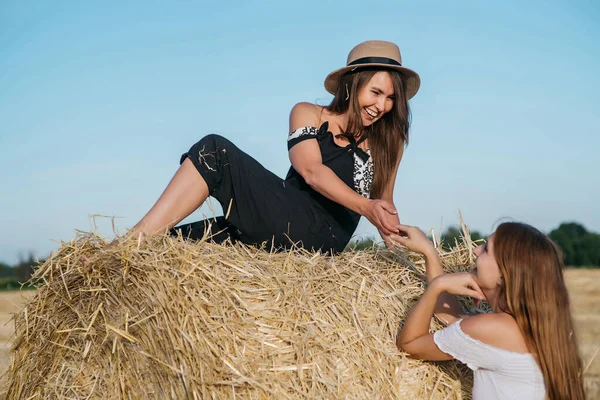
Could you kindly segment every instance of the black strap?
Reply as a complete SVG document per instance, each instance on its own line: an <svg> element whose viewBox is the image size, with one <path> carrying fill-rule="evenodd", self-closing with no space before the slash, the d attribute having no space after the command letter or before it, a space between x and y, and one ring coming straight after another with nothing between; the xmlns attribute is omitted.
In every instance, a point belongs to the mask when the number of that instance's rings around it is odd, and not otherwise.
<svg viewBox="0 0 600 400"><path fill-rule="evenodd" d="M385 57L364 57L353 61L346 66L352 66L366 64L383 64L395 66L401 66L401 63L395 60Z"/></svg>
<svg viewBox="0 0 600 400"><path fill-rule="evenodd" d="M361 138L357 141L353 135L347 133L341 134L335 136L338 137L343 137L348 140L350 144L344 149L348 149L346 151L355 153L363 162L367 162L370 156L361 148L359 146L367 137L367 133L363 134Z"/></svg>
<svg viewBox="0 0 600 400"><path fill-rule="evenodd" d="M367 133L363 134L361 138L357 141L355 137L352 134L346 133L335 135L336 138L343 137L347 139L350 145L340 148L340 151L336 153L330 157L322 161L323 165L324 164L331 161L343 154L348 152L355 153L363 162L367 162L369 158L369 154L368 154L361 148L359 146L363 141L367 139ZM326 138L329 134L333 135L328 129L328 121L325 121L320 127L317 132L317 139L319 142Z"/></svg>

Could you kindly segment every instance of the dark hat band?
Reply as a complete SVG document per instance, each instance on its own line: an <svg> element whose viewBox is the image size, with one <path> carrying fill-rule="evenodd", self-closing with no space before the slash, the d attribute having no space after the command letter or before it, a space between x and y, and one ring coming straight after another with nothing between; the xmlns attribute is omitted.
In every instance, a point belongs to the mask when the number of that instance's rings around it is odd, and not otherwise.
<svg viewBox="0 0 600 400"><path fill-rule="evenodd" d="M353 66L365 64L385 64L393 66L402 66L400 65L402 64L395 60L389 58L383 57L364 57L353 61L346 66Z"/></svg>

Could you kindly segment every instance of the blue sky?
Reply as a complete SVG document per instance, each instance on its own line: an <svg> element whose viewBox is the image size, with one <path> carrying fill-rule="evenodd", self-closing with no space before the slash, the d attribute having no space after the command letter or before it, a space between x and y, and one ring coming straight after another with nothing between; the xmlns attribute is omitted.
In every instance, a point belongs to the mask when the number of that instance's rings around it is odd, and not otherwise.
<svg viewBox="0 0 600 400"><path fill-rule="evenodd" d="M11 264L30 249L42 257L58 246L57 241L72 239L76 229L90 230L90 214L118 216L115 222L120 233L135 224L153 204L177 168L180 154L206 133L223 134L281 177L289 167L286 149L289 110L299 100L327 104L331 98L322 86L327 73L344 65L349 50L362 40L377 39L394 41L400 46L405 65L421 74L422 88L411 102L413 121L410 139L396 182L395 197L401 220L424 229L446 227L457 222L460 208L471 228L488 234L500 218L520 219L548 232L563 221L577 220L593 231L600 231L598 156L600 145L600 6L594 1L410 2L305 1L301 2L250 1L208 2L192 1L60 2L31 2L4 0L0 5L0 228L0 260ZM101 234L112 236L111 220L95 219ZM363 220L356 235L373 235L374 229ZM204 207L190 218L195 219L212 212Z"/></svg>

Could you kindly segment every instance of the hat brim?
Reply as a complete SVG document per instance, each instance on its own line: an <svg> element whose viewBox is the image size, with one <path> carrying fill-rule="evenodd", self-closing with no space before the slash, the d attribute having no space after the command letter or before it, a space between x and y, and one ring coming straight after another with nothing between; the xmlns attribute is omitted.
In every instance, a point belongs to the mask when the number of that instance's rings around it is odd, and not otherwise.
<svg viewBox="0 0 600 400"><path fill-rule="evenodd" d="M334 95L339 86L342 76L348 72L352 71L359 68L362 69L367 69L371 67L388 69L397 71L405 78L405 88L407 99L411 98L418 92L420 85L420 77L416 72L408 68L400 66L391 66L388 64L381 64L374 63L370 64L367 64L343 67L330 73L325 80L325 87L328 92Z"/></svg>

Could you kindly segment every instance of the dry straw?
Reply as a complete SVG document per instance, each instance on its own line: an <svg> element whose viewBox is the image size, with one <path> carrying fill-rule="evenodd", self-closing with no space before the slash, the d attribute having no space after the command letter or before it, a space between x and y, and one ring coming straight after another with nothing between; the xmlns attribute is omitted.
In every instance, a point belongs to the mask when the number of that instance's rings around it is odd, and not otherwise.
<svg viewBox="0 0 600 400"><path fill-rule="evenodd" d="M8 371L6 399L137 399L144 398L169 399L333 399L470 399L471 373L456 362L430 363L413 360L396 350L395 338L407 312L424 290L424 266L419 256L381 249L349 251L335 257L298 250L276 253L239 245L218 245L206 240L191 242L175 237L153 237L142 241L132 238L106 250L103 238L84 233L62 247L38 269L34 277L39 286L35 298L16 316L12 363ZM463 270L472 263L470 249L463 245L441 257L448 270ZM441 326L434 320L432 330Z"/></svg>

